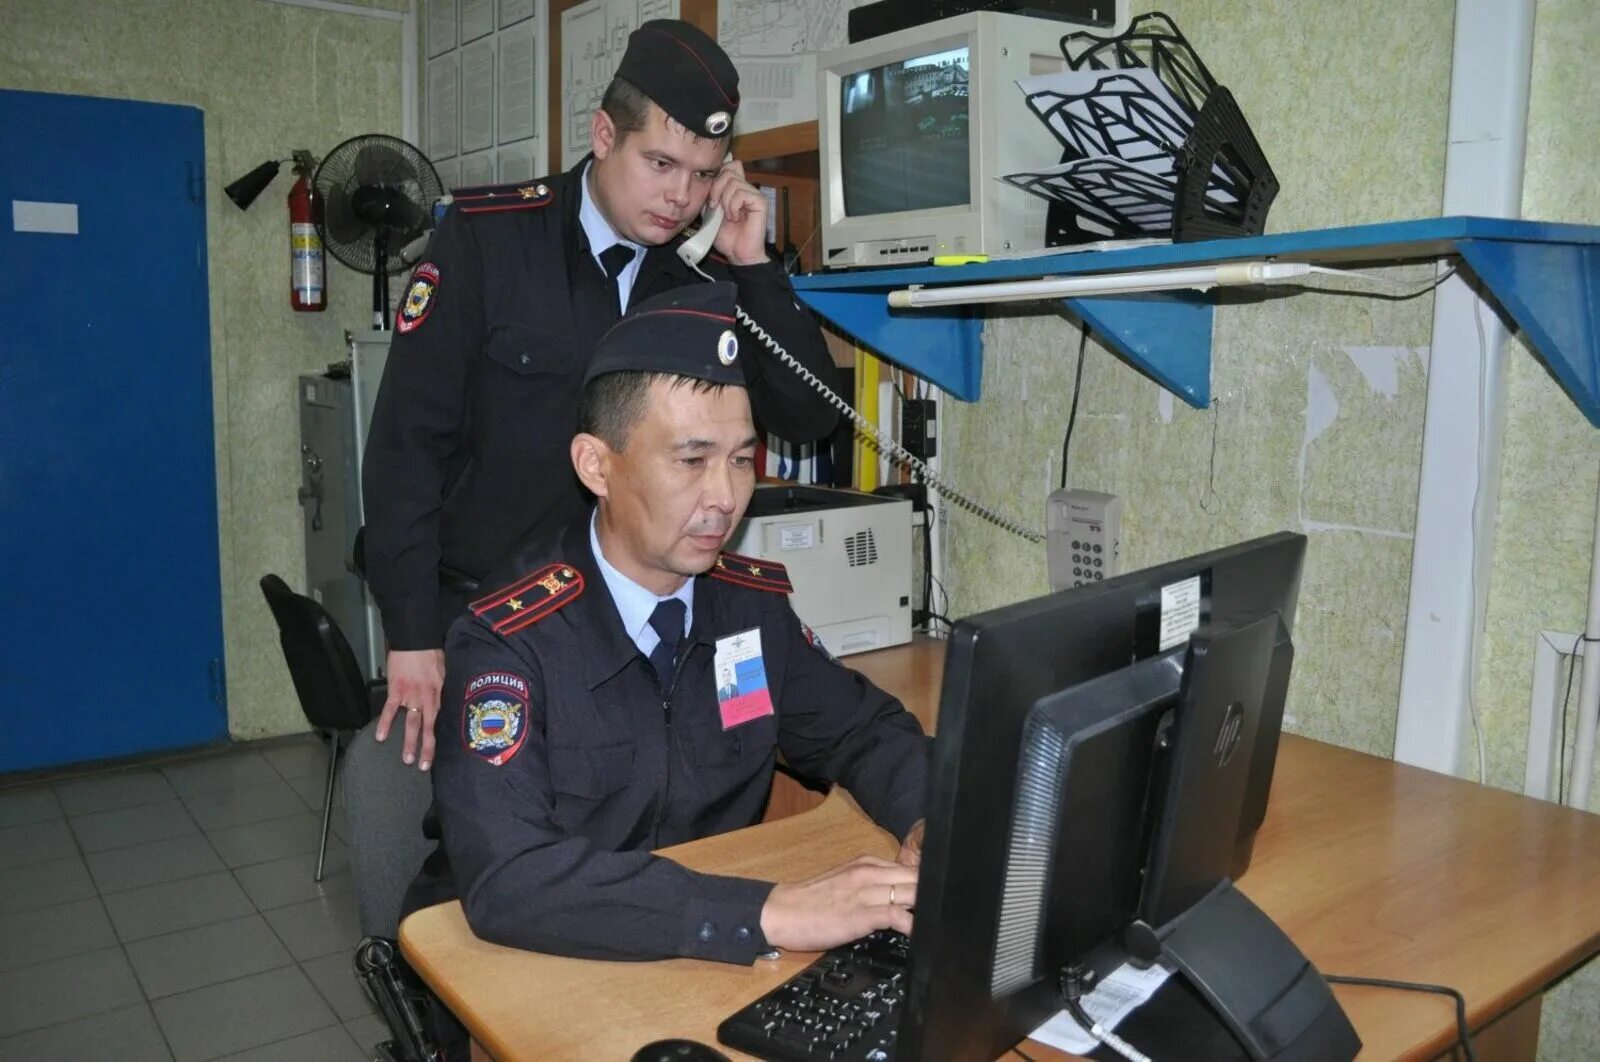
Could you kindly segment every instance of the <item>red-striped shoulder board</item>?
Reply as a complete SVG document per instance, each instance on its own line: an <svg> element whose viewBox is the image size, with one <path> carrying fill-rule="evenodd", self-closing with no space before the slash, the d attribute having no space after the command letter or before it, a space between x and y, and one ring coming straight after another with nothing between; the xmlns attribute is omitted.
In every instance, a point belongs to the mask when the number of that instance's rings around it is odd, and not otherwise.
<svg viewBox="0 0 1600 1062"><path fill-rule="evenodd" d="M784 565L758 558L745 556L729 552L722 552L710 572L710 577L750 588L788 594L794 590Z"/></svg>
<svg viewBox="0 0 1600 1062"><path fill-rule="evenodd" d="M462 214L471 214L527 210L541 208L553 201L553 191L549 185L543 182L518 182L509 184L481 186L457 189L452 192L452 198Z"/></svg>
<svg viewBox="0 0 1600 1062"><path fill-rule="evenodd" d="M550 615L580 596L585 586L583 575L574 567L561 563L554 563L520 577L509 584L471 603L470 608L475 615L485 620L497 634L507 635L517 632Z"/></svg>

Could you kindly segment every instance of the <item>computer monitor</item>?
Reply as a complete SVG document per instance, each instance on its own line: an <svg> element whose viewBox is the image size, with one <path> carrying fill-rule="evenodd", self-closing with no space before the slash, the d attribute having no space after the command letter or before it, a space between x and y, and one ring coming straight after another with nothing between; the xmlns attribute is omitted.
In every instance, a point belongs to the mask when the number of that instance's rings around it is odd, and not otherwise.
<svg viewBox="0 0 1600 1062"><path fill-rule="evenodd" d="M1245 940L1266 919L1237 892L1210 899L1248 864L1254 837L1265 816L1289 675L1290 642L1305 545L1304 536L1283 533L980 614L955 625L945 667L906 999L896 1056L936 1060L997 1057L1061 1008L1058 976L1063 969L1139 950L1129 926L1141 927L1156 950L1182 930L1199 974L1236 956L1213 954L1194 939L1207 919L1185 919L1187 913L1210 901L1218 924L1246 924ZM1344 1019L1314 968L1290 974L1289 997L1333 1012L1332 1027ZM1288 1021L1292 1032L1324 1030L1298 1011ZM1271 947L1302 956L1266 921Z"/></svg>
<svg viewBox="0 0 1600 1062"><path fill-rule="evenodd" d="M1066 69L1058 41L1071 26L1059 21L990 12L975 12L892 33L823 54L818 61L819 146L822 170L821 258L826 267L880 266L925 261L939 254L995 254L1042 249L1045 242L1046 201L999 181L999 176L1058 163L1062 151L1047 127L1032 114L1015 80Z"/></svg>

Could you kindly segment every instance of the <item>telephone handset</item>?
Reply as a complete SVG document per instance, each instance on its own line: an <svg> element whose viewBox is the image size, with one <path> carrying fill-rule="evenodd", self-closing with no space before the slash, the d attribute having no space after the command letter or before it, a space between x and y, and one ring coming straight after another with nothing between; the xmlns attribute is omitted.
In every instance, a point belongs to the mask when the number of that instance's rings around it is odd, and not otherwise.
<svg viewBox="0 0 1600 1062"><path fill-rule="evenodd" d="M1013 521L968 498L947 484L922 461L881 431L791 355L740 307L736 305L735 312L739 320L786 365L796 372L831 405L850 420L857 429L893 460L918 474L927 485L952 502L999 527L1034 543L1042 543L1047 538L1044 534ZM724 218L724 211L719 205L706 213L696 234L676 248L680 260L709 281L713 279L700 268L700 263L711 249ZM733 159L730 152L724 162Z"/></svg>

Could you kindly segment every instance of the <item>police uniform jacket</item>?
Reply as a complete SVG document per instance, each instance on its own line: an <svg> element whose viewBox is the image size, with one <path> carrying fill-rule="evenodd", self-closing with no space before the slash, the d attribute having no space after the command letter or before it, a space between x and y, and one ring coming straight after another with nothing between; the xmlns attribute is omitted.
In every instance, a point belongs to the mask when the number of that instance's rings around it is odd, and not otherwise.
<svg viewBox="0 0 1600 1062"><path fill-rule="evenodd" d="M479 600L451 628L446 651L447 675L437 730L434 799L424 830L441 842L407 895L406 911L459 897L474 933L493 943L577 957L647 959L681 956L747 963L769 949L759 923L771 883L698 873L650 852L654 849L755 824L762 815L778 752L792 769L812 779L843 784L875 821L899 839L922 817L930 746L917 721L898 701L836 661L809 638L787 600L788 580L781 567L727 554L695 586L691 629L679 645L676 675L667 689L627 633L594 562L585 515L546 548L522 554L505 586ZM774 713L723 730L713 665L717 641L758 632Z"/></svg>
<svg viewBox="0 0 1600 1062"><path fill-rule="evenodd" d="M526 184L459 191L409 284L374 411L364 457L365 565L391 649L438 649L460 602L440 595L441 570L476 581L519 542L554 534L589 505L566 457L574 433L584 368L600 336L620 317L614 288L590 254L578 217L584 161L572 171ZM839 379L815 321L797 307L787 275L779 262L734 267L712 254L701 265L709 275L736 283L740 306L798 361L837 392ZM838 420L833 407L741 324L742 359L755 419L762 428L796 442L829 435ZM680 239L647 249L630 293L631 304L681 285L705 282L675 256Z"/></svg>

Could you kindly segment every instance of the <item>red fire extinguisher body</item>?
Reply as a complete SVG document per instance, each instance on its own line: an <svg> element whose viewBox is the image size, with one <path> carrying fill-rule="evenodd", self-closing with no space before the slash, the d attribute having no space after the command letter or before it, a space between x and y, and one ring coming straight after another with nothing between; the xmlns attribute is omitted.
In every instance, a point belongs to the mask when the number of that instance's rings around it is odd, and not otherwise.
<svg viewBox="0 0 1600 1062"><path fill-rule="evenodd" d="M291 308L303 312L320 312L326 310L327 300L324 250L316 224L316 201L309 178L301 174L287 195L290 220L291 263Z"/></svg>

